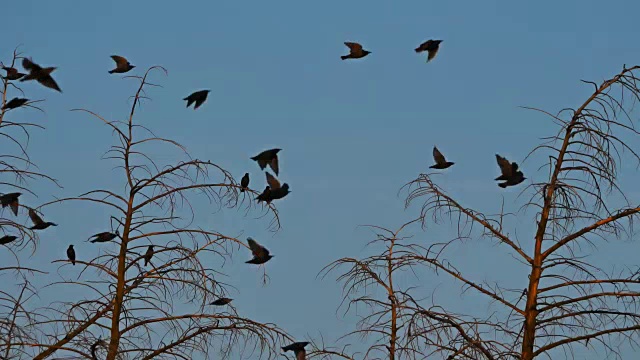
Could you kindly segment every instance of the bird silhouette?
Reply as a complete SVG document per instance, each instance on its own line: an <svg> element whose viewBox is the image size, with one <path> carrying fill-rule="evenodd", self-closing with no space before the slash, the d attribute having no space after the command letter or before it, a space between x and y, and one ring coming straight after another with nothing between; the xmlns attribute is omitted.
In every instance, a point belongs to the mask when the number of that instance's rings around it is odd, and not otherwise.
<svg viewBox="0 0 640 360"><path fill-rule="evenodd" d="M268 172L265 172L267 181L268 185L269 183L270 191L268 196L268 203L274 200L283 198L290 193L289 189L289 185L286 183L281 186L280 182L272 175Z"/></svg>
<svg viewBox="0 0 640 360"><path fill-rule="evenodd" d="M250 180L249 173L245 173L241 180L240 186L241 184L241 188L240 192L244 192L247 189L250 182Z"/></svg>
<svg viewBox="0 0 640 360"><path fill-rule="evenodd" d="M193 103L195 102L194 110L198 109L206 100L209 92L211 91L209 90L201 90L193 93L183 99L187 101L187 108Z"/></svg>
<svg viewBox="0 0 640 360"><path fill-rule="evenodd" d="M116 67L112 70L108 71L109 74L118 73L125 73L131 70L136 67L135 65L131 65L127 59L121 56L115 55L111 55L111 57L114 61L116 63Z"/></svg>
<svg viewBox="0 0 640 360"><path fill-rule="evenodd" d="M0 245L5 245L12 242L16 240L17 238L16 236L6 235L0 238Z"/></svg>
<svg viewBox="0 0 640 360"><path fill-rule="evenodd" d="M96 239L90 241L91 243L102 242L107 242L112 240L119 236L119 231L117 230L116 229L115 233L107 232L102 232L94 235L89 238L90 239L94 238Z"/></svg>
<svg viewBox="0 0 640 360"><path fill-rule="evenodd" d="M71 264L75 266L76 262L76 254L73 245L69 245L69 246L66 252L67 254L68 259L73 263Z"/></svg>
<svg viewBox="0 0 640 360"><path fill-rule="evenodd" d="M14 80L18 80L26 75L27 74L21 73L15 68L11 67L7 67L3 65L2 64L2 69L6 71L6 76L2 78L10 81Z"/></svg>
<svg viewBox="0 0 640 360"><path fill-rule="evenodd" d="M372 52L365 50L364 50L361 44L354 42L344 42L345 45L350 49L350 53L347 55L340 56L342 60L351 59L357 59L362 58L366 56Z"/></svg>
<svg viewBox="0 0 640 360"><path fill-rule="evenodd" d="M1 195L0 196L0 203L2 206L2 208L9 206L11 210L14 214L16 216L18 215L19 203L19 198L22 193L18 192L14 192L16 193L9 193Z"/></svg>
<svg viewBox="0 0 640 360"><path fill-rule="evenodd" d="M427 41L423 43L418 47L415 50L416 53L425 52L423 51L428 51L428 53L427 62L428 62L434 59L438 53L440 44L443 40L427 40Z"/></svg>
<svg viewBox="0 0 640 360"><path fill-rule="evenodd" d="M505 181L497 185L501 187L501 188L505 188L509 186L513 186L521 183L526 179L521 171L518 170L518 164L515 162L510 162L505 158L496 153L496 159L499 167L501 171L501 175L494 180L499 181Z"/></svg>
<svg viewBox="0 0 640 360"><path fill-rule="evenodd" d="M209 305L220 306L226 305L230 303L233 299L224 297L220 298L218 298L218 299L210 303Z"/></svg>
<svg viewBox="0 0 640 360"><path fill-rule="evenodd" d="M144 260L145 260L144 266L147 266L151 260L154 254L154 247L153 245L149 245L147 250L144 256Z"/></svg>
<svg viewBox="0 0 640 360"><path fill-rule="evenodd" d="M289 351L293 351L295 356L296 356L296 360L306 360L306 352L305 347L310 343L308 342L295 342L291 344L283 347L282 346L282 350L286 352Z"/></svg>
<svg viewBox="0 0 640 360"><path fill-rule="evenodd" d="M251 158L253 160L257 162L261 170L265 169L267 165L274 171L276 175L279 175L279 162L277 154L282 149L276 148L272 149L266 150L255 156Z"/></svg>
<svg viewBox="0 0 640 360"><path fill-rule="evenodd" d="M257 203L264 202L266 202L268 205L271 201L271 190L269 186L267 185L262 193L256 197Z"/></svg>
<svg viewBox="0 0 640 360"><path fill-rule="evenodd" d="M443 154L434 146L433 151L433 157L436 164L431 166L430 167L430 168L435 169L445 169L455 164L453 163L455 162L447 162Z"/></svg>
<svg viewBox="0 0 640 360"><path fill-rule="evenodd" d="M251 264L263 264L270 260L274 256L270 255L269 250L263 246L259 244L254 240L250 236L247 240L249 246L252 252L253 256L251 260L244 262Z"/></svg>
<svg viewBox="0 0 640 360"><path fill-rule="evenodd" d="M1 110L10 109L14 109L19 107L25 104L29 101L29 99L23 98L19 98L15 97L9 101L3 106L2 106Z"/></svg>
<svg viewBox="0 0 640 360"><path fill-rule="evenodd" d="M30 227L30 229L35 230L43 230L49 227L50 226L56 226L58 225L52 222L46 222L38 215L34 209L30 208L28 213L34 225L34 226Z"/></svg>
<svg viewBox="0 0 640 360"><path fill-rule="evenodd" d="M23 77L20 81L22 82L31 80L35 80L44 86L58 91L62 92L58 85L55 81L50 75L57 67L49 67L43 68L31 60L27 58L23 58L22 65L25 70L29 71L29 74Z"/></svg>

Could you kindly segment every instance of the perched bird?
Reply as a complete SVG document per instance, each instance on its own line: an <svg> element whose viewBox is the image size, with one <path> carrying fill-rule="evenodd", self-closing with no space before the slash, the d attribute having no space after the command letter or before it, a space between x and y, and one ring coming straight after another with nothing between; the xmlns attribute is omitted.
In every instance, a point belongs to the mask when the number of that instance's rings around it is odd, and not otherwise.
<svg viewBox="0 0 640 360"><path fill-rule="evenodd" d="M229 304L233 299L224 297L222 297L210 303L209 305L221 306Z"/></svg>
<svg viewBox="0 0 640 360"><path fill-rule="evenodd" d="M43 68L31 60L27 58L23 58L22 65L25 70L29 71L29 74L23 77L20 81L22 82L30 80L35 80L44 86L58 91L62 92L57 84L50 74L57 68L55 67L51 67Z"/></svg>
<svg viewBox="0 0 640 360"><path fill-rule="evenodd" d="M247 239L248 243L253 255L253 258L245 263L254 264L263 264L270 260L274 256L270 255L269 250L264 247L256 242L256 241L249 237Z"/></svg>
<svg viewBox="0 0 640 360"><path fill-rule="evenodd" d="M266 150L251 158L253 160L257 162L261 170L265 169L268 164L273 171L274 171L276 175L279 175L279 162L277 154L282 149L277 148Z"/></svg>
<svg viewBox="0 0 640 360"><path fill-rule="evenodd" d="M154 247L153 245L149 245L147 250L144 256L144 260L145 260L144 266L147 266L151 260L153 256L154 252Z"/></svg>
<svg viewBox="0 0 640 360"><path fill-rule="evenodd" d="M12 211L16 217L18 215L19 203L19 199L18 199L22 193L18 192L15 193L9 193L1 195L0 196L0 203L2 206L2 208L9 206Z"/></svg>
<svg viewBox="0 0 640 360"><path fill-rule="evenodd" d="M16 240L17 238L16 236L6 235L0 238L0 245L4 245L12 242Z"/></svg>
<svg viewBox="0 0 640 360"><path fill-rule="evenodd" d="M26 75L27 74L21 73L15 68L11 67L7 67L3 65L2 69L6 71L6 76L2 78L10 81L14 80L18 80Z"/></svg>
<svg viewBox="0 0 640 360"><path fill-rule="evenodd" d="M526 179L521 171L518 170L518 165L515 161L510 163L507 159L496 154L496 159L501 171L501 175L494 180L498 181L503 180L503 183L498 184L501 188L505 188L509 186L513 186L521 183Z"/></svg>
<svg viewBox="0 0 640 360"><path fill-rule="evenodd" d="M209 92L211 91L209 90L201 90L193 93L182 100L187 100L187 108L193 103L195 102L194 110L198 109L206 100Z"/></svg>
<svg viewBox="0 0 640 360"><path fill-rule="evenodd" d="M350 49L350 53L347 55L340 56L342 60L351 59L355 59L362 58L366 56L372 52L365 50L364 50L361 44L353 42L344 42L345 45Z"/></svg>
<svg viewBox="0 0 640 360"><path fill-rule="evenodd" d="M69 245L69 246L66 252L67 254L68 259L73 263L71 264L75 266L76 262L76 255L73 245Z"/></svg>
<svg viewBox="0 0 640 360"><path fill-rule="evenodd" d="M266 176L267 182L270 188L270 192L268 196L269 199L268 204L273 200L280 199L284 197L290 193L289 189L289 185L286 183L281 186L279 181L272 175L268 172L265 172Z"/></svg>
<svg viewBox="0 0 640 360"><path fill-rule="evenodd" d="M249 173L245 173L243 177L241 179L241 188L240 192L244 192L248 187L250 180Z"/></svg>
<svg viewBox="0 0 640 360"><path fill-rule="evenodd" d="M9 101L3 106L2 106L1 110L10 109L14 109L19 107L23 105L29 101L29 99L23 98L19 98L15 97Z"/></svg>
<svg viewBox="0 0 640 360"><path fill-rule="evenodd" d="M111 57L114 61L116 64L116 68L107 72L110 74L117 73L125 73L131 70L136 67L135 65L131 65L126 58L116 55L111 55Z"/></svg>
<svg viewBox="0 0 640 360"><path fill-rule="evenodd" d="M295 342L291 344L283 347L282 346L282 350L286 352L289 351L293 351L295 356L296 356L296 360L306 360L306 352L305 347L310 343L308 342Z"/></svg>
<svg viewBox="0 0 640 360"><path fill-rule="evenodd" d="M265 201L268 205L271 201L271 190L269 186L267 185L263 192L259 195L256 198L257 202L259 203Z"/></svg>
<svg viewBox="0 0 640 360"><path fill-rule="evenodd" d="M58 225L52 222L46 222L38 215L34 209L30 208L28 213L34 225L29 229L36 230L43 230L49 227L50 226L56 226Z"/></svg>
<svg viewBox="0 0 640 360"><path fill-rule="evenodd" d="M416 53L425 52L423 51L428 51L428 53L427 62L431 61L437 54L439 49L440 43L444 40L427 40L427 41L423 43L418 47L415 50Z"/></svg>
<svg viewBox="0 0 640 360"><path fill-rule="evenodd" d="M430 168L435 169L445 169L455 164L453 163L455 162L447 162L443 154L434 146L433 151L433 157L436 164L431 166L430 167Z"/></svg>
<svg viewBox="0 0 640 360"><path fill-rule="evenodd" d="M90 241L91 243L102 242L107 242L112 240L119 236L119 231L117 230L116 229L115 233L106 232L102 232L94 235L89 238L89 239L94 238L96 239Z"/></svg>

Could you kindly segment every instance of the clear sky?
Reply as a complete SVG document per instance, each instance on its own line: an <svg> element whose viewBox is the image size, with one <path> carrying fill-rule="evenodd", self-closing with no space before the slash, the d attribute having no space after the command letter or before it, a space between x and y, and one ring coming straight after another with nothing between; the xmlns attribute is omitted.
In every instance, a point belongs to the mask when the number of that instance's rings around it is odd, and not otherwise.
<svg viewBox="0 0 640 360"><path fill-rule="evenodd" d="M271 282L263 287L258 270L243 263L251 255L240 252L224 270L238 291L230 294L240 314L276 323L299 339L321 333L329 340L353 329L353 317L342 318L336 311L342 291L332 278L316 279L323 266L341 257L367 255L364 246L372 233L356 226L368 223L393 228L418 215L416 207L404 211L404 193L398 196L398 188L429 168L434 144L456 165L439 178L440 184L465 205L489 213L498 212L503 198L516 211L519 190L500 190L492 179L498 175L495 152L520 163L542 136L551 136L557 129L548 118L517 106L535 106L553 112L566 107L577 107L593 89L579 82L580 78L601 82L627 65L640 63L637 21L640 2L612 0L528 1L289 1L43 1L23 0L3 16L1 58L7 61L15 45L41 65L59 67L53 75L64 92L60 94L32 83L24 86L30 99L44 99L46 114L24 109L14 112L15 120L33 119L47 129L33 132L28 151L42 171L58 179L65 188L39 187L39 198L24 195L24 203L41 204L57 196L71 196L103 185L116 187L121 181L111 162L98 160L112 142L110 130L88 115L67 111L81 106L110 118L126 118L136 83L106 72L114 67L109 55L120 54L138 66L132 73L139 74L152 64L166 66L169 76L153 75L151 80L164 88L148 90L153 100L144 104L137 118L140 123L185 145L195 158L212 160L239 177L248 171L256 188L263 189L264 175L249 157L271 147L281 147L281 180L291 185L292 194L277 203L283 228L275 234L268 231L268 221L230 211L218 215L203 205L198 208L198 219L224 233L254 237L277 255L267 266ZM79 258L98 251L82 241L109 225L103 208L74 204L47 208L46 216L61 225L44 232L33 262L50 271L50 280L58 280L58 265L50 262L63 257L67 245L74 242ZM453 259L477 270L477 279L498 279L517 288L526 285L526 268L515 265L497 271L487 268L501 260L493 244L477 244L458 249ZM429 64L412 49L429 38L444 39L438 56ZM454 228L445 224L423 233L417 226L409 231L426 242L451 238ZM343 41L357 41L373 53L362 60L341 61L339 57L347 53ZM212 89L207 102L197 111L185 108L184 96L199 89ZM529 179L540 179L545 173L536 169L546 160L538 156L520 165ZM465 308L473 298L456 296L439 300ZM530 238L532 224L529 220L517 231L521 242ZM428 291L449 281L445 276L422 282ZM63 272L80 272L67 266Z"/></svg>

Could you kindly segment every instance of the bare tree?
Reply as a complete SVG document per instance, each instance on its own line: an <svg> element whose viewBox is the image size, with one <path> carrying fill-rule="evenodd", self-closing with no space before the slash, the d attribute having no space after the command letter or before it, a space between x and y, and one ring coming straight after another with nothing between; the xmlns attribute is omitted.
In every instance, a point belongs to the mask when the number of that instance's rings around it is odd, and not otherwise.
<svg viewBox="0 0 640 360"><path fill-rule="evenodd" d="M633 108L640 96L636 66L629 68L625 66L620 73L599 85L590 81L595 91L577 109L565 109L556 114L536 109L552 118L560 130L530 152L546 155L548 161L541 168L548 170L542 181L534 181L521 192L529 198L520 210L535 209L535 229L522 244L519 239L526 230L515 232L521 236L509 235L505 209L496 215L489 215L467 207L451 196L433 180L431 174L423 174L405 186L409 191L405 206L421 201L420 221L425 229L442 220L451 221L458 232L452 240L426 246L426 241L412 243L399 236L400 231L383 230L379 240L386 244L382 253L363 259L343 258L328 266L325 272L348 266L337 278L345 283L345 300L350 306L365 305L368 311L352 334L368 335L372 344L359 358L369 359L426 358L461 359L521 359L573 357L578 347L585 347L591 351L604 351L608 357L622 358L621 346L636 346L640 328L639 304L640 290L640 274L636 264L627 264L626 271L599 264L599 260L589 249L598 249L624 234L632 236L634 219L640 211L640 207L633 205L619 180L619 168L623 161L639 163L640 158L634 146L638 139ZM529 274L527 283L516 289L475 278L474 274L459 271L458 260L449 258L450 250L458 243L475 239L482 241L491 240L510 253ZM483 314L457 313L444 304L433 303L427 306L413 295L420 286L403 289L394 284L402 269L409 270L423 281L421 269L432 269L431 276L442 276L485 299L487 304L498 308ZM324 358L352 358L342 353L317 347L312 355ZM489 271L505 271L501 264L491 264ZM476 301L467 308L479 309Z"/></svg>

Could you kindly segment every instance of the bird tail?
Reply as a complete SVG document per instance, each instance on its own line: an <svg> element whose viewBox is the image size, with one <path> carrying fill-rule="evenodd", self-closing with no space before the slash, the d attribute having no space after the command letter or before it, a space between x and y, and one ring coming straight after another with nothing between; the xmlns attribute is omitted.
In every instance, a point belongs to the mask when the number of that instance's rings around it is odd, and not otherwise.
<svg viewBox="0 0 640 360"><path fill-rule="evenodd" d="M345 60L349 58L349 56L347 55L345 55L340 57L342 58L340 59Z"/></svg>
<svg viewBox="0 0 640 360"><path fill-rule="evenodd" d="M241 189L240 192L245 192L245 189Z"/></svg>
<svg viewBox="0 0 640 360"><path fill-rule="evenodd" d="M506 188L507 187L507 183L505 182L506 183L501 183L497 185L502 188Z"/></svg>
<svg viewBox="0 0 640 360"><path fill-rule="evenodd" d="M75 259L73 262L72 260L72 265L75 266L76 264Z"/></svg>

